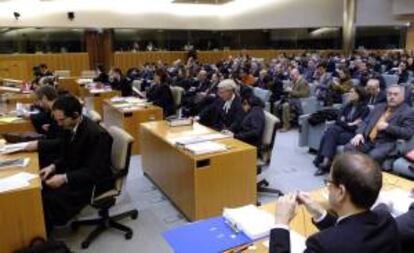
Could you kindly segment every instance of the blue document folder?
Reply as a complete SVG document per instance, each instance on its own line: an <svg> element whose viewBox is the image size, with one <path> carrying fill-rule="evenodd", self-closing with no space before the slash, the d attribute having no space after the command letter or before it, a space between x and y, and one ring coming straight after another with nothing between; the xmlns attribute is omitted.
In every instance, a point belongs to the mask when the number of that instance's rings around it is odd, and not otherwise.
<svg viewBox="0 0 414 253"><path fill-rule="evenodd" d="M222 216L192 223L164 232L163 236L176 253L218 253L243 245L252 243L252 240L247 237L243 232L237 233L233 231L229 225L225 223L225 220Z"/></svg>

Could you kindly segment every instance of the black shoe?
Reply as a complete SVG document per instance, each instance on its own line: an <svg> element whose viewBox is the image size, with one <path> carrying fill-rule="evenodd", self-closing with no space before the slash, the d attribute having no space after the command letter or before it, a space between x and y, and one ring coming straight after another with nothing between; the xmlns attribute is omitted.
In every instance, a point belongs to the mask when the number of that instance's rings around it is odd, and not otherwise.
<svg viewBox="0 0 414 253"><path fill-rule="evenodd" d="M319 157L315 158L312 162L314 165L314 166L318 168L321 162L320 160L322 160L317 158Z"/></svg>
<svg viewBox="0 0 414 253"><path fill-rule="evenodd" d="M324 175L328 173L326 170L323 170L319 168L314 174L314 176L320 176Z"/></svg>

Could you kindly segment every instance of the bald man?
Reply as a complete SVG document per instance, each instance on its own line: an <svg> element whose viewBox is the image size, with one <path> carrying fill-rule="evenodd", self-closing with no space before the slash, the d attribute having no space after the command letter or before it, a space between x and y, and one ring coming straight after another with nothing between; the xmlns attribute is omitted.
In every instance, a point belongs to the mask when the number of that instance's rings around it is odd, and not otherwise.
<svg viewBox="0 0 414 253"><path fill-rule="evenodd" d="M381 103L385 103L386 101L386 94L380 88L380 81L377 79L371 79L367 82L366 89L368 95L367 99L367 103L368 105L372 105L374 106Z"/></svg>

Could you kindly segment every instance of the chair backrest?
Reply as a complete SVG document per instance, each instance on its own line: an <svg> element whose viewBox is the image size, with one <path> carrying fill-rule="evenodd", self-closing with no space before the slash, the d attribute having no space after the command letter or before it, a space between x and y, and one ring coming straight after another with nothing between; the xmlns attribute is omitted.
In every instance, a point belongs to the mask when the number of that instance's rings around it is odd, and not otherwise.
<svg viewBox="0 0 414 253"><path fill-rule="evenodd" d="M174 86L172 86L170 87L174 102L174 103L176 107L177 108L181 106L182 98L183 95L185 91L182 87Z"/></svg>
<svg viewBox="0 0 414 253"><path fill-rule="evenodd" d="M280 123L280 120L275 116L269 112L265 111L264 110L265 118L265 125L262 137L262 145L265 146L272 148L274 141L274 140L276 133L277 128Z"/></svg>
<svg viewBox="0 0 414 253"><path fill-rule="evenodd" d="M272 93L268 90L257 87L256 86L253 90L253 94L261 100L262 100L263 103L265 103L269 102L270 98Z"/></svg>
<svg viewBox="0 0 414 253"><path fill-rule="evenodd" d="M97 123L100 123L102 121L102 117L101 116L97 111L93 110L87 110L86 112L86 116L90 118L93 121Z"/></svg>
<svg viewBox="0 0 414 253"><path fill-rule="evenodd" d="M54 73L55 76L62 77L70 77L71 74L70 70L55 70Z"/></svg>
<svg viewBox="0 0 414 253"><path fill-rule="evenodd" d="M387 87L388 87L394 84L398 84L399 77L398 75L382 74L383 77L385 81Z"/></svg>
<svg viewBox="0 0 414 253"><path fill-rule="evenodd" d="M319 102L316 97L312 96L311 97L303 98L300 99L301 103L302 111L303 114L308 114L316 112L319 108Z"/></svg>
<svg viewBox="0 0 414 253"><path fill-rule="evenodd" d="M81 73L81 78L92 78L96 77L96 71L92 70L83 70Z"/></svg>
<svg viewBox="0 0 414 253"><path fill-rule="evenodd" d="M359 86L360 84L360 80L358 79L354 79L356 78L352 79L353 86L356 87L354 86Z"/></svg>
<svg viewBox="0 0 414 253"><path fill-rule="evenodd" d="M111 152L111 161L114 174L120 174L124 176L118 178L116 182L115 187L118 191L121 191L124 179L128 172L130 161L132 145L135 139L128 133L124 130L116 126L112 126L107 129L108 133L112 136L113 142Z"/></svg>

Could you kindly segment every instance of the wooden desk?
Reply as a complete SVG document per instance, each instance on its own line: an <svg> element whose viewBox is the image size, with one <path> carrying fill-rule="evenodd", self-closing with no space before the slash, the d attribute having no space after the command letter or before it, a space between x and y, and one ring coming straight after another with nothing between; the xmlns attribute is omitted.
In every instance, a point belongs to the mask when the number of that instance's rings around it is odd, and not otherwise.
<svg viewBox="0 0 414 253"><path fill-rule="evenodd" d="M103 106L103 113L104 123L108 126L118 126L126 131L133 136L135 140L132 147L132 154L140 154L140 124L144 122L154 121L158 121L163 119L163 111L161 107L151 105L134 110L125 111L119 108L115 108L112 104L110 100L105 100Z"/></svg>
<svg viewBox="0 0 414 253"><path fill-rule="evenodd" d="M2 95L3 101L8 104L14 105L17 103L30 104L34 103L36 99L36 95L34 93L31 93L27 94L6 94Z"/></svg>
<svg viewBox="0 0 414 253"><path fill-rule="evenodd" d="M4 123L0 122L0 134L4 133L13 132L34 132L35 130L30 120L25 119L21 118L21 119L14 121L10 123ZM5 113L6 114L13 110L17 109L16 108L15 104L1 104L0 109L1 113Z"/></svg>
<svg viewBox="0 0 414 253"><path fill-rule="evenodd" d="M79 83L76 81L80 78L78 77L62 77L58 79L58 90L61 91L66 91L75 96L80 96L81 92L81 87Z"/></svg>
<svg viewBox="0 0 414 253"><path fill-rule="evenodd" d="M224 139L216 141L230 146L230 151L197 156L174 145L170 139L184 136L214 133L215 131L196 123L192 126L176 127L172 128L164 121L141 123L141 143L142 167L147 176L161 189L187 218L192 221L220 215L224 207L236 207L256 203L256 148L235 139Z"/></svg>
<svg viewBox="0 0 414 253"><path fill-rule="evenodd" d="M84 99L85 107L90 110L94 110L100 114L103 118L103 101L110 98L121 95L120 91L112 90L96 93L91 93L89 89L85 87L81 87L81 95Z"/></svg>
<svg viewBox="0 0 414 253"><path fill-rule="evenodd" d="M299 206L296 215L293 219L290 224L291 229L306 237L307 237L319 231L313 224L311 220L311 216L306 210L304 206ZM382 190L387 191L395 188L399 188L406 191L409 191L414 188L414 182L404 178L387 173L383 173L383 186ZM328 194L326 188L322 188L311 192L312 197L326 207L328 205L327 200L324 195ZM244 252L268 253L269 249L263 245L264 240L255 244L257 250L247 250ZM272 214L275 214L276 208L277 208L274 202L261 207L262 209L267 211Z"/></svg>
<svg viewBox="0 0 414 253"><path fill-rule="evenodd" d="M39 237L46 238L46 234L41 195L41 183L40 178L32 179L28 187L6 192L0 192L0 236L1 240L0 247L0 252L5 253L12 252L23 247L28 246L31 241L34 237ZM0 170L0 179L21 172L38 173L39 169L38 164L38 158L37 153L19 153L21 154L9 155L0 155L0 159L5 159L21 157L30 157L30 162L27 168L13 168L4 170Z"/></svg>

